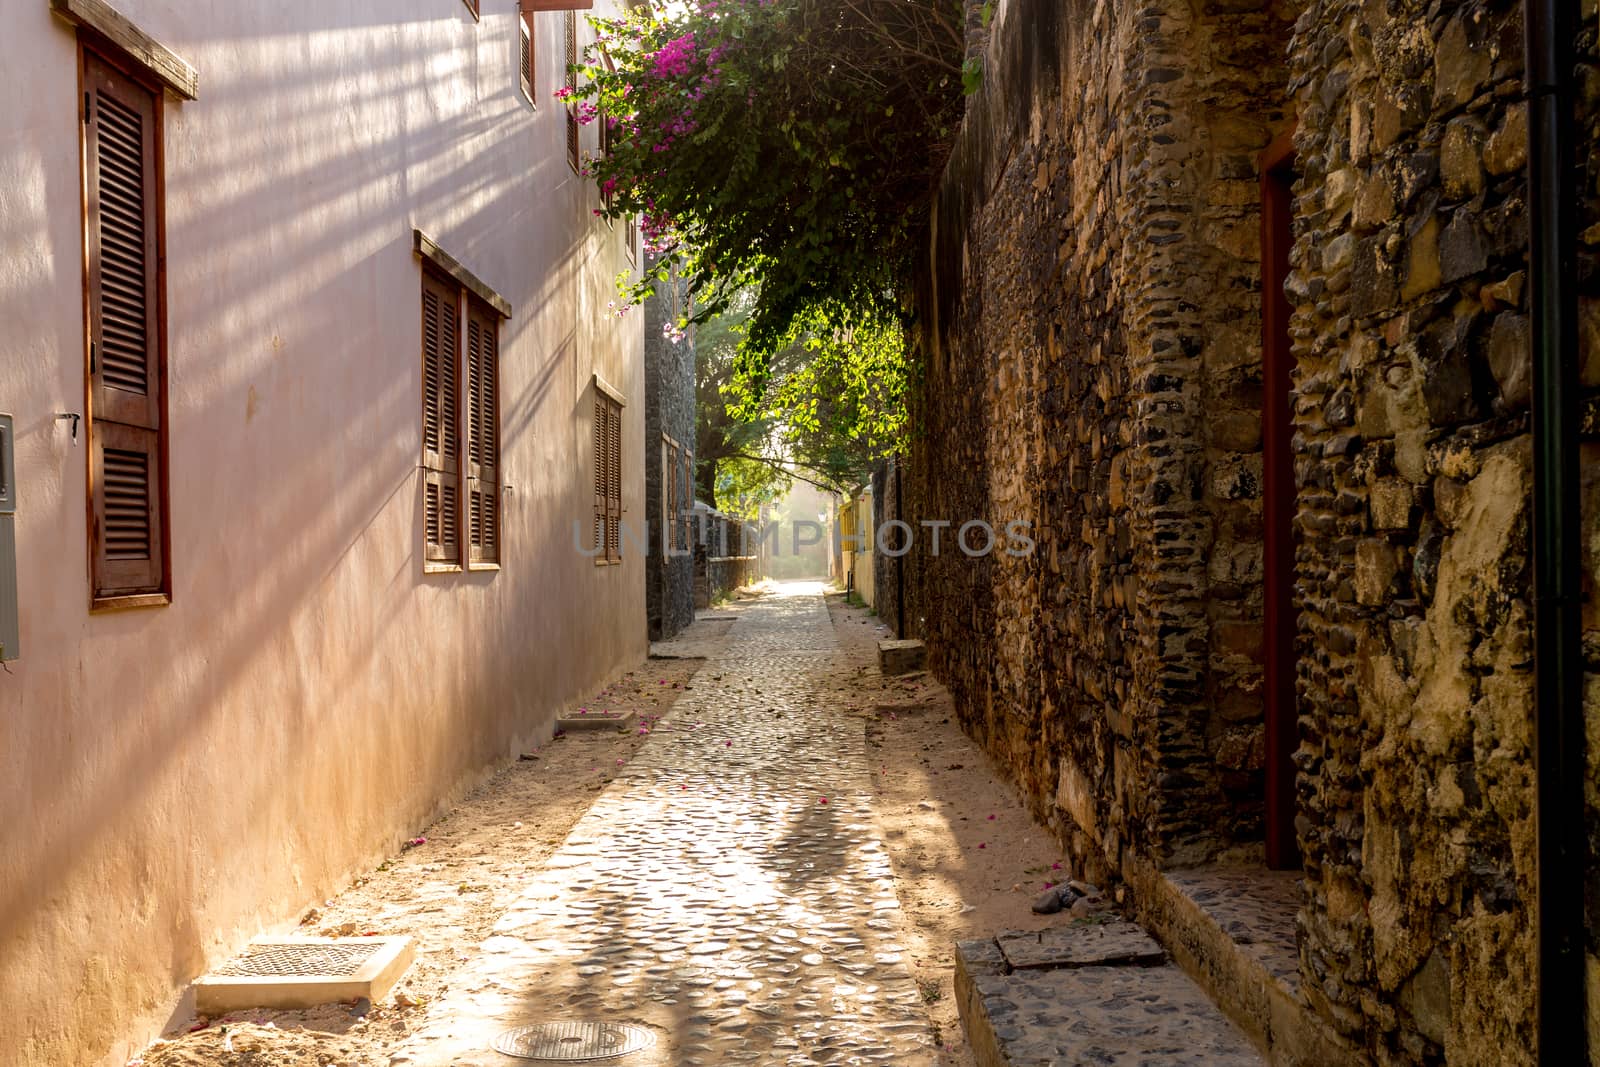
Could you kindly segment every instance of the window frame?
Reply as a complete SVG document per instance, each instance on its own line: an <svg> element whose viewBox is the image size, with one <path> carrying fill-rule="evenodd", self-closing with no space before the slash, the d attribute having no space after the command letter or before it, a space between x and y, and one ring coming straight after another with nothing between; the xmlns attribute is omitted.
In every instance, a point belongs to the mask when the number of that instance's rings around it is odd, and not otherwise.
<svg viewBox="0 0 1600 1067"><path fill-rule="evenodd" d="M420 261L418 338L420 391L418 469L422 474L421 537L424 574L499 570L504 560L504 457L499 403L502 391L499 372L503 363L502 324L513 315L511 304L441 248L420 229L413 230L413 250ZM430 465L426 426L428 402L427 294L430 283L449 296L454 316L454 421L457 433L454 468L446 468L440 451L440 466ZM492 333L492 465L469 459L477 432L476 403L469 376L470 334L474 326ZM430 474L453 475L456 488L455 541L455 558L429 558L427 486ZM482 468L492 470L494 522L494 555L475 558L468 508L475 508L472 483L483 481Z"/></svg>
<svg viewBox="0 0 1600 1067"><path fill-rule="evenodd" d="M461 571L466 553L463 535L464 439L461 424L462 339L461 288L457 282L429 263L423 263L420 275L420 338L419 349L421 361L421 459L419 466L423 474L423 506L422 555L425 573L455 573ZM451 383L455 389L451 423L455 429L453 442L446 441L442 427L439 449L428 448L427 422L430 393L428 385L427 305L430 287L437 287L441 300L441 317L447 309L453 326L452 337ZM431 475L438 475L441 495L446 487L445 479L452 479L455 499L451 541L429 542L427 490ZM430 555L430 543L454 546L454 555ZM440 528L444 533L445 522L441 515ZM444 446L454 443L453 451Z"/></svg>
<svg viewBox="0 0 1600 1067"><path fill-rule="evenodd" d="M519 4L518 15L518 63L520 90L524 99L531 108L538 110L536 87L538 72L535 25L532 14Z"/></svg>
<svg viewBox="0 0 1600 1067"><path fill-rule="evenodd" d="M476 395L471 376L471 349L461 366L462 386L459 393L466 415L462 449L464 518L468 535L462 543L468 571L499 570L503 540L503 488L499 398L500 341L500 318L486 302L463 289L463 320L467 327L463 334L464 345L471 346L470 334L475 318L479 329L492 338L489 398L490 450L488 461L472 458L481 433L480 410L481 397ZM488 486L489 505L492 509L492 556L473 540L473 522L479 520L478 499L484 490Z"/></svg>
<svg viewBox="0 0 1600 1067"><path fill-rule="evenodd" d="M572 96L578 88L575 68L580 51L576 11L567 9L563 14L564 23L563 30L566 61L564 76L564 84L569 93L566 100L565 115L566 151L568 166L576 173L581 173L581 127L577 120L576 105Z"/></svg>
<svg viewBox="0 0 1600 1067"><path fill-rule="evenodd" d="M112 39L86 23L77 30L77 95L83 288L83 352L86 449L86 537L90 613L171 605L173 588L171 534L168 374L169 349L166 253L165 143L165 79L132 57ZM91 190L91 137L95 136L90 114L91 62L102 64L151 98L149 184L143 204L151 219L146 253L151 258L146 321L153 320L154 336L147 339L146 359L154 363L146 372L156 394L147 401L150 426L128 422L121 407L97 414L97 347L96 324L99 239L91 227L98 214L98 194ZM155 470L146 483L154 491L149 494L153 582L116 585L112 563L102 559L104 497L103 454L110 440L125 437L131 430L153 434L154 446L146 453Z"/></svg>
<svg viewBox="0 0 1600 1067"><path fill-rule="evenodd" d="M591 429L591 459L594 478L594 565L610 566L622 563L621 517L625 512L622 500L622 463L625 451L622 447L622 415L626 402L621 393L611 387L596 373L594 377L594 411ZM603 550L601 530L605 532Z"/></svg>

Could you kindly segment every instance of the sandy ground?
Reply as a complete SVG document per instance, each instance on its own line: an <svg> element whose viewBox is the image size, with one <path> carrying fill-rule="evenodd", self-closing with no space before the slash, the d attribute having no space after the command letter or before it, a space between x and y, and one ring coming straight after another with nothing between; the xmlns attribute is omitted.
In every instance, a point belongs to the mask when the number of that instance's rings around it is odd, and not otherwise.
<svg viewBox="0 0 1600 1067"><path fill-rule="evenodd" d="M212 1020L194 1018L131 1062L142 1067L388 1067L391 1053L427 1018L431 1003L449 986L454 971L519 894L525 881L564 840L598 793L646 738L632 731L582 731L550 741L498 772L433 825L419 831L425 842L398 854L302 918L298 934L326 936L374 933L411 935L417 941L417 960L384 1003L337 1005L301 1012L254 1010ZM587 706L603 710L636 710L644 727L681 697L704 660L647 660L595 695ZM709 624L725 630L731 623Z"/></svg>
<svg viewBox="0 0 1600 1067"><path fill-rule="evenodd" d="M429 1018L431 1007L528 878L557 848L617 769L645 739L636 732L581 733L553 741L499 772L421 835L426 841L397 855L303 918L300 933L326 935L409 934L418 940L417 961L384 1003L337 1005L305 1012L250 1011L215 1020L195 1019L146 1050L130 1067L388 1067L390 1055ZM953 992L953 942L1006 929L1032 929L1065 923L1066 917L1032 915L1030 902L1043 887L1064 877L1060 852L957 724L948 694L926 674L884 679L876 671L876 642L888 634L876 618L832 594L827 602L847 668L837 674L835 712L860 718L874 763L879 824L891 853L906 928L905 937L943 1065L965 1067L975 1062L965 1046ZM591 706L661 716L690 685L703 660L649 660L596 695ZM717 615L738 612L738 598Z"/></svg>
<svg viewBox="0 0 1600 1067"><path fill-rule="evenodd" d="M865 717L868 743L877 758L878 819L890 852L907 927L905 936L944 1066L967 1067L976 1063L965 1044L953 990L953 943L1006 930L1029 930L1067 924L1067 915L1041 916L1031 913L1032 901L1047 885L1066 880L1065 862L1056 843L1028 815L1013 789L995 773L986 755L959 728L949 693L926 673L884 679L876 670L876 641L894 636L864 609L847 606L842 595L827 598L839 643L856 661L857 682L840 692L841 709Z"/></svg>

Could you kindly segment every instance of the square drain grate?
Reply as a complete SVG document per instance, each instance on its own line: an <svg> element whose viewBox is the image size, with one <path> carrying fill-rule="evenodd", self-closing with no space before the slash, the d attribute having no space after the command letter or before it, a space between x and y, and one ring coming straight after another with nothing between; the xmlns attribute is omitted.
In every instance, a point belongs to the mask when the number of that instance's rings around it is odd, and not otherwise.
<svg viewBox="0 0 1600 1067"><path fill-rule="evenodd" d="M657 1043L654 1033L642 1026L608 1021L567 1020L522 1027L501 1033L491 1044L494 1050L513 1057L543 1062L581 1062L607 1060L651 1048Z"/></svg>
<svg viewBox="0 0 1600 1067"><path fill-rule="evenodd" d="M348 977L353 975L383 947L381 941L342 943L303 942L270 942L253 944L240 956L217 969L216 974L226 976L325 976Z"/></svg>
<svg viewBox="0 0 1600 1067"><path fill-rule="evenodd" d="M374 1002L385 995L413 961L414 947L409 937L373 937L365 938L302 938L264 939L253 942L241 954L195 982L197 1013L210 1016L251 1007L294 1009L365 998Z"/></svg>

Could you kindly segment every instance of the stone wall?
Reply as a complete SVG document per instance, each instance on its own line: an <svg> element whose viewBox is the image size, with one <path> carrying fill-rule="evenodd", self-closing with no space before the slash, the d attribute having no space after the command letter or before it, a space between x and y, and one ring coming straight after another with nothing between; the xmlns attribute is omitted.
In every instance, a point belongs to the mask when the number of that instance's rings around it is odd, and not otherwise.
<svg viewBox="0 0 1600 1067"><path fill-rule="evenodd" d="M974 99L937 205L929 266L921 282L923 390L916 403L918 438L907 468L906 518L954 522L937 557L925 532L906 563L909 619L929 641L937 670L952 682L973 729L1012 771L1039 816L1055 825L1088 874L1117 870L1124 845L1170 862L1196 862L1259 841L1261 788L1260 623L1259 286L1255 156L1287 120L1287 80L1277 57L1289 38L1288 13L1272 5L1238 4L1200 12L1181 2L1133 8L1007 4L990 43L984 88ZM954 528L969 519L1031 521L1038 550L1030 557L969 558L950 548Z"/></svg>
<svg viewBox="0 0 1600 1067"><path fill-rule="evenodd" d="M646 565L646 608L649 639L665 640L694 621L694 576L692 554L670 555L665 550L671 515L669 464L675 460L669 445L674 442L691 452L695 443L695 350L692 335L676 341L664 333L664 327L674 326L685 307L675 290L668 289L644 301L646 405L643 463L646 499L649 503L650 545ZM680 551L688 544L693 499L692 464L681 468L677 481ZM656 257L649 253L646 263L653 265Z"/></svg>
<svg viewBox="0 0 1600 1067"><path fill-rule="evenodd" d="M1530 1062L1534 1005L1534 872L1528 323L1525 278L1527 118L1521 101L1522 6L1511 1L1373 4L1320 0L1309 5L1290 49L1300 117L1292 299L1299 501L1301 788L1308 897L1301 948L1311 997L1347 1033L1364 1036L1381 1062ZM1590 3L1583 39L1587 227L1596 222L1594 16ZM1594 230L1589 230L1580 276L1589 328L1583 385L1600 387L1600 352L1594 347Z"/></svg>
<svg viewBox="0 0 1600 1067"><path fill-rule="evenodd" d="M760 580L759 530L757 524L745 522L697 503L694 508L692 571L693 608L704 609L732 594L736 590Z"/></svg>
<svg viewBox="0 0 1600 1067"><path fill-rule="evenodd" d="M917 279L919 389L901 502L907 522L951 521L938 555L925 525L903 561L880 560L880 614L903 575L906 631L928 641L930 666L951 687L961 715L1089 878L1116 880L1136 862L1162 867L1259 860L1263 835L1263 574L1261 153L1279 134L1296 129L1291 271L1299 769L1296 823L1307 879L1300 929L1304 993L1314 1011L1378 1062L1507 1062L1529 1055L1532 1019L1531 656L1528 631L1528 370L1519 6L1509 2L1159 0L1142 6L1010 0L999 7L984 70L935 204L928 258ZM1597 285L1595 3L1585 0L1581 92L1585 389L1600 386ZM950 549L955 526L971 518L1032 521L1037 551L972 560ZM1590 575L1600 555L1593 511L1586 522ZM1591 605L1590 659L1600 666L1600 624ZM880 478L873 489L891 518L897 502ZM1589 462L1588 494L1600 498L1600 476Z"/></svg>

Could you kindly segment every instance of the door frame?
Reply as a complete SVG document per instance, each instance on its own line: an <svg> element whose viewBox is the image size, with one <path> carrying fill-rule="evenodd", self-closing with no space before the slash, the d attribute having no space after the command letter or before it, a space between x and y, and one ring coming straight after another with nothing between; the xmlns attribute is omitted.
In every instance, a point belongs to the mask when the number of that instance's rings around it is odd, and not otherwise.
<svg viewBox="0 0 1600 1067"><path fill-rule="evenodd" d="M1263 506L1264 580L1265 849L1267 865L1275 870L1298 867L1300 859L1295 830L1296 800L1294 754L1298 744L1296 697L1296 641L1294 520L1296 497L1292 450L1293 357L1289 327L1291 308L1282 286L1289 272L1295 155L1292 126L1278 135L1260 156L1263 392L1262 433L1264 479Z"/></svg>

